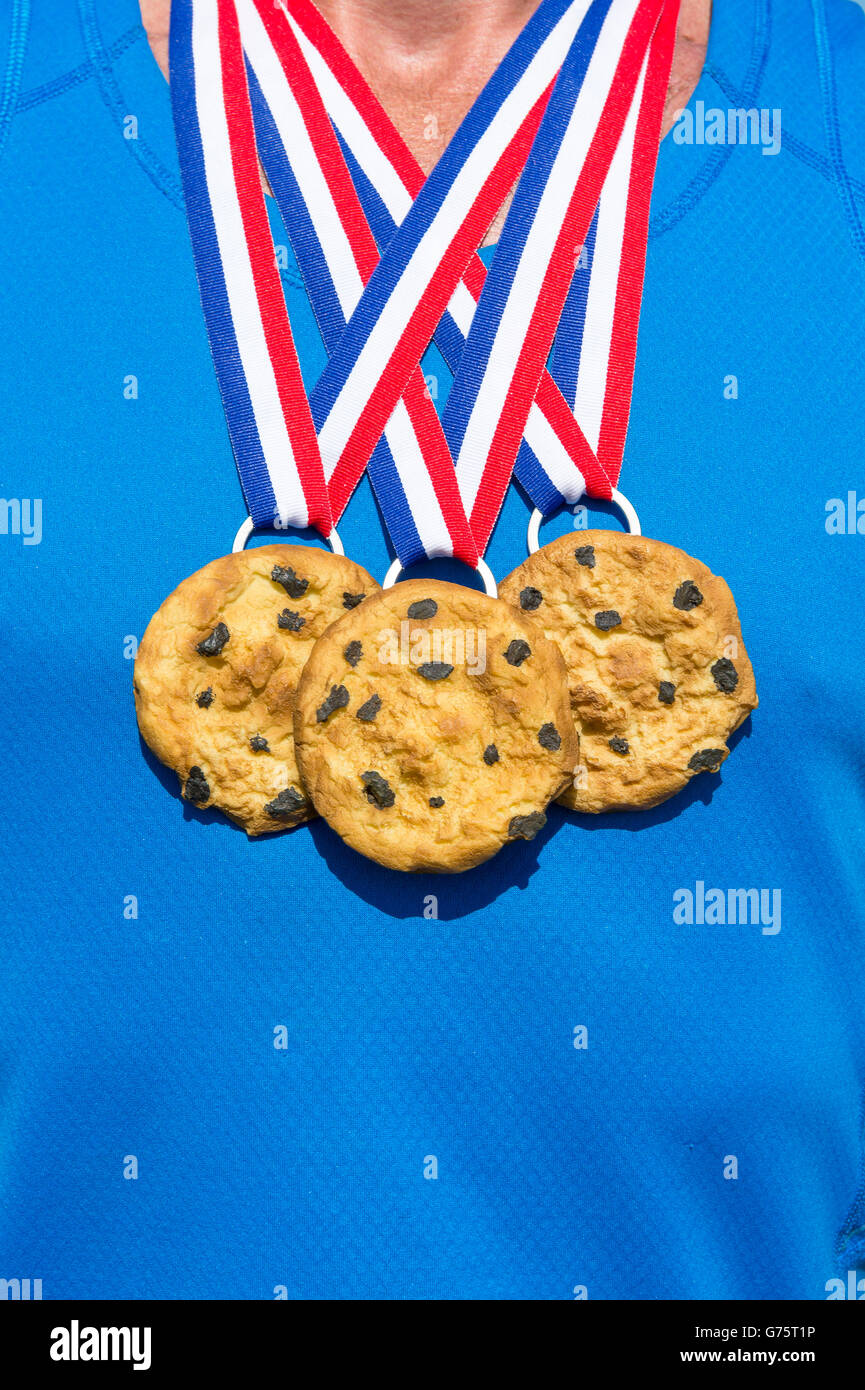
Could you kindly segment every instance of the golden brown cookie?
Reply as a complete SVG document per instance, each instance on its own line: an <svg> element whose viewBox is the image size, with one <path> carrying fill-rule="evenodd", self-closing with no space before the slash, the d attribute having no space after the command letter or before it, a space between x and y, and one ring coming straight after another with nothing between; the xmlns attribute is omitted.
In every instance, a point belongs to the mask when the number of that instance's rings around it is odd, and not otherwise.
<svg viewBox="0 0 865 1390"><path fill-rule="evenodd" d="M568 670L571 704L580 734L581 756L575 784L558 799L573 809L590 812L651 808L674 794L700 771L716 771L728 754L726 739L758 704L751 664L743 643L735 602L726 583L700 562L664 542L607 530L567 534L537 551L500 583L500 596L530 615L561 648Z"/></svg>
<svg viewBox="0 0 865 1390"><path fill-rule="evenodd" d="M140 732L155 754L178 774L184 797L202 807L216 806L254 836L283 830L310 818L315 813L304 791L295 758L292 720L295 695L301 672L317 638L339 615L358 606L379 587L365 570L344 557L313 547L278 544L254 548L217 559L183 581L163 603L147 627L136 657L134 687Z"/></svg>
<svg viewBox="0 0 865 1390"><path fill-rule="evenodd" d="M441 582L412 579L373 596L359 610L336 621L316 645L300 681L295 712L295 740L301 773L317 810L352 848L388 867L409 871L459 872L485 861L510 839L531 839L545 822L544 808L572 779L578 753L561 654L534 623L507 605L471 590Z"/></svg>

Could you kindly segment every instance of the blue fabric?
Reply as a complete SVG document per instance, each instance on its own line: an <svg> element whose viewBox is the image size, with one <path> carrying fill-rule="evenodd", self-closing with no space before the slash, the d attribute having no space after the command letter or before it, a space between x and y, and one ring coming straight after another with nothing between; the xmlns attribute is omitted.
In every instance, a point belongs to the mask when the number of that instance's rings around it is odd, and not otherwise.
<svg viewBox="0 0 865 1390"><path fill-rule="evenodd" d="M132 707L130 643L174 584L229 546L244 509L206 339L173 152L169 95L138 25L135 0L82 0L75 7L34 4L2 167L0 330L4 498L43 500L41 544L0 532L3 827L0 959L0 1278L42 1278L44 1297L271 1297L571 1299L584 1286L589 1298L826 1298L826 1282L865 1258L861 1101L865 1074L863 907L862 587L865 535L827 532L827 501L865 495L861 424L865 370L860 223L865 211L865 12L849 0L728 0L716 6L708 66L688 109L753 105L782 111L782 150L663 142L656 185L631 424L622 480L649 534L678 544L726 576L737 598L762 702L720 773L650 814L592 819L553 809L547 830L464 877L405 879L358 859L322 824L260 842L178 800L176 780L141 750ZM781 890L782 928L674 922L674 893L697 886ZM340 528L349 553L381 576L389 558L370 488L364 481ZM325 363L319 333L290 258L283 280L309 386ZM526 503L511 492L488 554L500 576L523 558ZM8 0L0 8L0 81L15 24ZM449 378L434 352L423 364L446 399Z"/></svg>

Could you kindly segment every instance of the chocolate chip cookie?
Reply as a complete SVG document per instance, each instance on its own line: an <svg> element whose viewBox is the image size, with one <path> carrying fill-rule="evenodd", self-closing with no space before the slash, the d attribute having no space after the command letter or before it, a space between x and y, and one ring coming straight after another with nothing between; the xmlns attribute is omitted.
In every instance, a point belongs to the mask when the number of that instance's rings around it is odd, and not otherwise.
<svg viewBox="0 0 865 1390"><path fill-rule="evenodd" d="M299 683L295 713L295 742L301 775L317 810L351 847L383 865L406 871L460 872L486 860L510 840L533 838L545 821L545 807L571 782L579 753L561 654L531 619L501 602L456 585L413 579L370 597L359 610L336 621L315 646Z"/></svg>
<svg viewBox="0 0 865 1390"><path fill-rule="evenodd" d="M281 831L315 815L298 772L293 740L293 709L299 677L317 638L338 616L354 609L379 587L366 571L348 559L314 547L277 544L258 547L217 559L183 581L154 614L141 642L135 666L134 690L141 735L159 758L179 775L183 797L201 807L217 807L253 836Z"/></svg>
<svg viewBox="0 0 865 1390"><path fill-rule="evenodd" d="M500 596L536 621L561 650L567 666L571 705L580 734L581 762L572 786L558 799L569 808L590 812L648 808L666 800L702 771L716 772L728 754L726 740L758 704L752 667L743 643L736 606L728 586L702 563L662 541L605 530L567 534L537 551L500 583Z"/></svg>

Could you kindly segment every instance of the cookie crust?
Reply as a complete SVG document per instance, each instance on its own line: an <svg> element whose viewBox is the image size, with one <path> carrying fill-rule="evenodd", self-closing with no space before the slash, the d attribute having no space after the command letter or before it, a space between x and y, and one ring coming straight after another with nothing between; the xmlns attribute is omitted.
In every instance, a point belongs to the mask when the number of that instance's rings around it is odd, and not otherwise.
<svg viewBox="0 0 865 1390"><path fill-rule="evenodd" d="M544 808L571 781L579 753L561 654L532 621L505 604L456 585L412 579L371 597L359 611L335 622L316 645L300 680L295 711L295 743L302 776L318 811L352 848L385 866L409 872L462 872L493 856L508 840L533 837L544 822Z"/></svg>
<svg viewBox="0 0 865 1390"><path fill-rule="evenodd" d="M345 558L314 547L274 544L218 558L183 581L163 603L150 622L139 647L134 677L136 711L142 736L159 759L177 773L184 797L200 807L217 807L253 836L279 832L311 818L315 813L303 787L294 751L293 710L298 681L314 643L334 619L380 587L363 568Z"/></svg>
<svg viewBox="0 0 865 1390"><path fill-rule="evenodd" d="M562 650L567 668L571 703L581 740L580 767L573 785L558 798L563 805L584 812L645 809L666 801L702 771L716 771L728 754L726 740L758 704L752 667L744 645L735 602L726 582L688 554L663 542L608 530L594 530L564 535L537 551L500 583L500 596L517 607L528 607L533 619Z"/></svg>

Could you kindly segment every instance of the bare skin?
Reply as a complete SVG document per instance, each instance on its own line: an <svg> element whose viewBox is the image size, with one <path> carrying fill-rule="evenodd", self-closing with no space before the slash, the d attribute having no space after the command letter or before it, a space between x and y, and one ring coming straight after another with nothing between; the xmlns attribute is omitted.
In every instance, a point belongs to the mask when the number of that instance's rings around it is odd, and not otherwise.
<svg viewBox="0 0 865 1390"><path fill-rule="evenodd" d="M422 168L430 172L471 104L537 6L540 0L316 0L317 4L382 103ZM702 72L709 35L712 0L682 0L674 55L661 133L666 134L674 123L676 112L688 103ZM142 21L157 63L167 78L170 0L140 0ZM487 241L495 241L506 213L506 204L487 233Z"/></svg>

